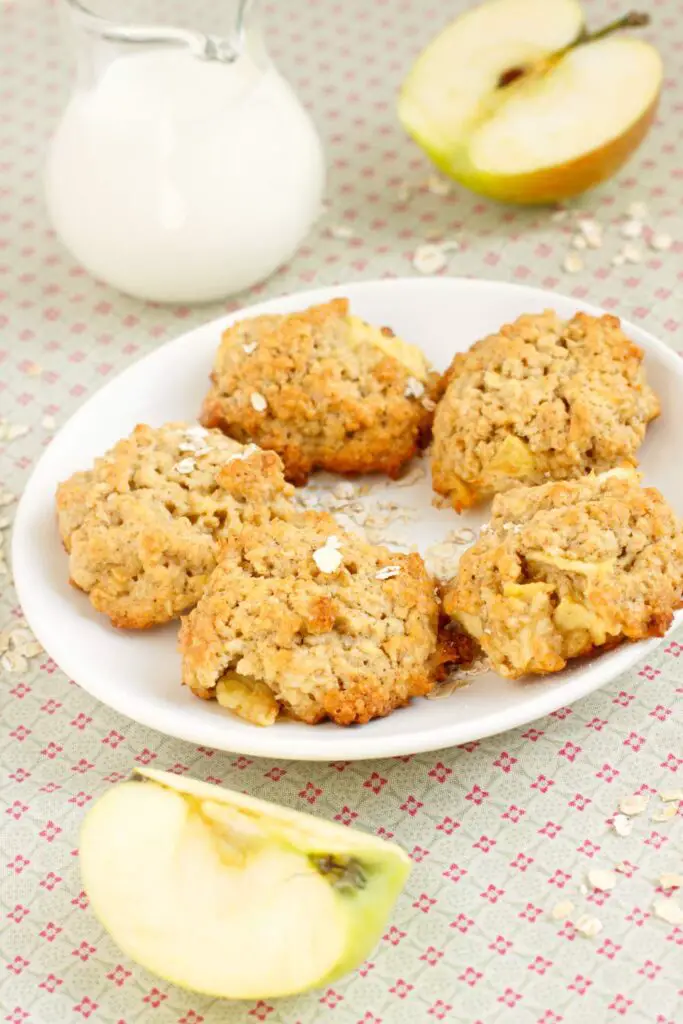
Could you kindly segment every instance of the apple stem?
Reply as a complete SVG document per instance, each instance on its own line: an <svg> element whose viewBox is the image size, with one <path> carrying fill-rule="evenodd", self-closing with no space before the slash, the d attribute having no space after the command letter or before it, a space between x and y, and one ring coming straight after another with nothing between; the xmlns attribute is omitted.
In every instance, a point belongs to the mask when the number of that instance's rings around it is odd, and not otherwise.
<svg viewBox="0 0 683 1024"><path fill-rule="evenodd" d="M565 47L555 52L546 59L546 66L553 64L577 47L603 39L614 33L624 29L644 27L650 23L650 15L643 12L632 11L599 29L593 32L588 32L584 27L577 37ZM505 88L525 76L531 70L529 66L516 66L508 69L501 74L497 83L497 88Z"/></svg>
<svg viewBox="0 0 683 1024"><path fill-rule="evenodd" d="M584 29L575 41L560 51L555 56L561 55L580 45L595 42L623 29L644 27L650 23L650 17L647 13L632 11L599 29L594 32L589 32Z"/></svg>

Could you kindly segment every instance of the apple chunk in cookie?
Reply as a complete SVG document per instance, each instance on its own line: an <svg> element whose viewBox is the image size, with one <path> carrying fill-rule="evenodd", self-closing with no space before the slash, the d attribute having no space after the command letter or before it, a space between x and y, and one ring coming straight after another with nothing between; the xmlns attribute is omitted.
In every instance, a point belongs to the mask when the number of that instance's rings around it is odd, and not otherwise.
<svg viewBox="0 0 683 1024"><path fill-rule="evenodd" d="M394 477L425 441L432 421L432 393L439 376L431 371L420 349L396 337L390 329L375 327L350 314L347 299L339 299L289 315L262 316L236 323L225 331L215 360L210 390L204 402L201 418L205 426L218 427L241 442L252 441L267 449L276 450L284 462L287 479L303 485L314 468L343 473L382 472Z"/></svg>
<svg viewBox="0 0 683 1024"><path fill-rule="evenodd" d="M183 620L180 636L184 682L200 697L214 700L256 725L270 725L282 712L311 724L329 718L341 725L365 722L384 715L431 690L438 670L438 607L432 582L419 555L396 554L343 531L329 515L308 511L294 523L272 522L267 529L247 528L227 542L220 561L198 606Z"/></svg>
<svg viewBox="0 0 683 1024"><path fill-rule="evenodd" d="M224 999L257 999L290 995L330 983L365 960L383 933L387 918L409 875L410 859L398 846L364 833L213 785L165 772L140 769L134 779L112 787L90 809L82 826L79 854L84 887L95 914L122 950L145 968L177 985Z"/></svg>
<svg viewBox="0 0 683 1024"><path fill-rule="evenodd" d="M489 0L464 13L443 30L418 57L401 90L397 112L406 130L423 148L441 170L473 191L502 201L526 204L548 204L580 193L613 175L642 141L653 121L663 81L663 63L656 49L638 38L614 33L647 24L648 15L630 14L592 33L587 30L578 0Z"/></svg>
<svg viewBox="0 0 683 1024"><path fill-rule="evenodd" d="M119 627L141 629L169 621L194 606L214 568L221 539L248 521L262 523L274 516L292 514L291 488L284 480L282 465L276 454L240 444L218 432L187 423L169 423L157 428L140 425L95 462L91 469L76 473L57 488L57 511L61 538L69 555L71 583L87 593L94 607Z"/></svg>
<svg viewBox="0 0 683 1024"><path fill-rule="evenodd" d="M619 469L577 480L516 489L494 498L490 524L483 528L477 542L462 556L456 576L444 591L444 610L478 641L496 671L508 677L555 672L565 667L567 660L628 641L664 635L677 608L683 604L683 525L655 488L641 488L636 472Z"/></svg>
<svg viewBox="0 0 683 1024"><path fill-rule="evenodd" d="M610 315L595 317L581 312L565 322L550 310L538 315L527 314L474 344L467 352L456 355L444 377L445 392L435 414L431 458L434 490L449 498L458 512L519 484L542 484L551 479L575 478L592 471L601 472L623 464L635 465L637 451L644 438L647 424L659 414L659 400L646 381L642 351L622 331L619 319Z"/></svg>

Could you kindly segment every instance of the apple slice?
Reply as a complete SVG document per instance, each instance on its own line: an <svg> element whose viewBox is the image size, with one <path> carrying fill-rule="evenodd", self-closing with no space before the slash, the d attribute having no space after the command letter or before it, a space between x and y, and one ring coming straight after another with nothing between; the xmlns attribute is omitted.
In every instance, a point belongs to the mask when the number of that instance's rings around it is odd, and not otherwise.
<svg viewBox="0 0 683 1024"><path fill-rule="evenodd" d="M490 0L455 20L422 52L402 87L398 109L402 124L444 172L476 192L499 200L529 204L548 203L578 194L611 176L641 142L653 120L662 82L663 66L656 49L635 38L606 38L620 28L646 24L647 16L629 15L591 36L584 31L582 11L576 0Z"/></svg>
<svg viewBox="0 0 683 1024"><path fill-rule="evenodd" d="M288 995L329 983L355 967L370 953L408 876L411 861L400 848L369 835L210 784L159 771L139 769L136 778L111 788L90 810L81 829L80 857L83 883L97 917L125 953L152 972L183 987L226 999L265 998Z"/></svg>

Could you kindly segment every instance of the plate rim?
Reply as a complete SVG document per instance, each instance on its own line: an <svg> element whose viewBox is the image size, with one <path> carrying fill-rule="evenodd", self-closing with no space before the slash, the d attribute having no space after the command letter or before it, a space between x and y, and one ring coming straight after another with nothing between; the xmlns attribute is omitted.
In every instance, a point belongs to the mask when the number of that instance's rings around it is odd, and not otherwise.
<svg viewBox="0 0 683 1024"><path fill-rule="evenodd" d="M655 649L666 636L621 646L587 665L582 675L572 681L571 694L559 699L552 677L540 687L532 700L510 708L499 708L479 719L481 726L473 728L471 722L448 721L413 734L363 737L360 726L343 729L331 744L329 731L321 731L319 737L312 728L304 750L297 750L298 735L289 735L286 724L225 737L223 721L175 722L179 708L156 708L144 703L131 709L129 696L119 701L120 691L111 692L90 679L83 681L81 670L72 671L71 649L54 660L67 677L100 702L128 718L163 735L248 756L313 761L342 759L354 761L403 756L454 747L525 725L608 684ZM85 400L55 434L34 465L19 500L13 524L11 546L12 574L20 606L30 628L43 647L40 622L36 623L26 577L31 561L31 549L25 523L34 493L40 495L42 479L54 449L67 433L75 430L105 392L140 370L141 366L164 360L190 343L194 335L215 327L217 335L235 320L275 311L284 304L293 308L311 305L348 293L406 288L422 290L464 287L485 291L491 287L515 293L537 303L541 297L547 309L555 300L575 302L577 308L595 315L612 314L593 303L535 286L486 278L459 276L413 276L342 282L297 292L287 292L220 315L174 337L131 362ZM683 380L683 358L648 331L620 316L625 332L634 331L674 374ZM683 620L682 610L675 615L672 630ZM606 663L611 666L605 678L603 669Z"/></svg>

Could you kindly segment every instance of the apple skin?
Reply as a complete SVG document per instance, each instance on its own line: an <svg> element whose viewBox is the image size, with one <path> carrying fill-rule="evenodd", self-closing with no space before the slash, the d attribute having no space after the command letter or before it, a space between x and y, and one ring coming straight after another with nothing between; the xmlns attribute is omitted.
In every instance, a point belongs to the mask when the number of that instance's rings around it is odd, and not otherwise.
<svg viewBox="0 0 683 1024"><path fill-rule="evenodd" d="M647 134L655 118L660 96L659 92L648 108L624 133L599 147L571 161L531 173L507 176L486 174L473 167L469 161L457 164L448 160L443 153L434 151L424 139L415 138L436 166L444 173L476 194L507 204L545 206L576 196L612 177L637 149Z"/></svg>

